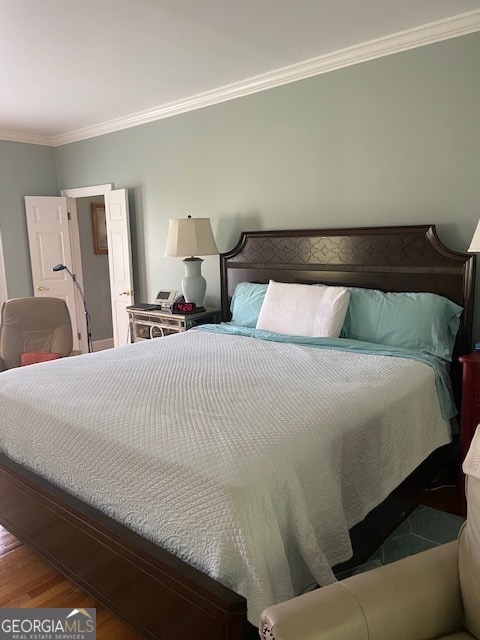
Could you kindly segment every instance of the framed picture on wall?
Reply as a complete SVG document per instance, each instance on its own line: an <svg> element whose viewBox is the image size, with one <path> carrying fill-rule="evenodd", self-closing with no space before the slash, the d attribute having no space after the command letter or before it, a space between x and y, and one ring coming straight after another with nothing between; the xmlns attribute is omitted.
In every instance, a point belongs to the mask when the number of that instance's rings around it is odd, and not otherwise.
<svg viewBox="0 0 480 640"><path fill-rule="evenodd" d="M108 252L107 234L106 227L106 218L105 205L102 203L92 203L91 206L94 253L98 255L101 254L107 254Z"/></svg>

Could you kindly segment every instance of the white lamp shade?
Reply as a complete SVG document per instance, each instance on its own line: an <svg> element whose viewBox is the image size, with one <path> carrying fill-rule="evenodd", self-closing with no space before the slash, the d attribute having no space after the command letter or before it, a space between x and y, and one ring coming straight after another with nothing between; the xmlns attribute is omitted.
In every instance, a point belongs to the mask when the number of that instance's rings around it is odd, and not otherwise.
<svg viewBox="0 0 480 640"><path fill-rule="evenodd" d="M468 252L480 252L480 220L477 224L472 240L468 249Z"/></svg>
<svg viewBox="0 0 480 640"><path fill-rule="evenodd" d="M170 219L165 252L165 256L172 257L189 257L218 254L218 250L215 242L209 218L193 218L189 217L180 219Z"/></svg>

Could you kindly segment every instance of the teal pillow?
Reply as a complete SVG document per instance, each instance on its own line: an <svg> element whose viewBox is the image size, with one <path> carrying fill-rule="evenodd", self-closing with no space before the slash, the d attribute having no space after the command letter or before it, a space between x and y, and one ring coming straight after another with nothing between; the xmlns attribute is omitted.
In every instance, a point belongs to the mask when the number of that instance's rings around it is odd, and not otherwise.
<svg viewBox="0 0 480 640"><path fill-rule="evenodd" d="M232 315L231 324L242 326L255 328L257 323L258 318L268 286L267 284L262 284L246 282L241 282L236 287L231 302L230 308Z"/></svg>
<svg viewBox="0 0 480 640"><path fill-rule="evenodd" d="M463 309L448 299L432 293L397 293L358 288L351 288L349 305L341 335L341 337L420 351L450 361Z"/></svg>

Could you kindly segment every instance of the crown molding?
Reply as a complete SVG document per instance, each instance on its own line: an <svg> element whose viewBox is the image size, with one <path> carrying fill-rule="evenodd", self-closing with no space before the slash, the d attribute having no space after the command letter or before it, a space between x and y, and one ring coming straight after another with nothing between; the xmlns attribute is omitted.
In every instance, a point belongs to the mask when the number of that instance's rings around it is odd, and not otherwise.
<svg viewBox="0 0 480 640"><path fill-rule="evenodd" d="M201 93L182 100L169 103L152 110L135 113L128 116L49 138L34 136L37 144L47 144L58 146L122 130L249 95L269 89L364 62L457 37L480 31L480 10L475 10L350 47L328 54L310 59L213 90Z"/></svg>
<svg viewBox="0 0 480 640"><path fill-rule="evenodd" d="M0 130L0 141L5 141L20 142L32 144L36 144L46 146L54 146L54 140L52 137L34 134L24 133L20 132L8 131Z"/></svg>

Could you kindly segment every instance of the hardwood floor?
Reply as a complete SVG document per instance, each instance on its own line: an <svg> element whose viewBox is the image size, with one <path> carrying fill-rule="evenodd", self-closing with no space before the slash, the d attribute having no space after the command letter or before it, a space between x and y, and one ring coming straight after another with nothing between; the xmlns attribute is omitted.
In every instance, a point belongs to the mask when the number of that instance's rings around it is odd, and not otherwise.
<svg viewBox="0 0 480 640"><path fill-rule="evenodd" d="M96 607L97 617L97 632L96 636L98 640L139 640L140 636L78 587L66 579L62 574L52 567L37 554L19 541L6 530L0 526L0 607L16 607L35 608L39 607L82 608Z"/></svg>

